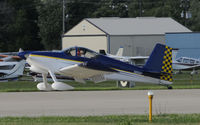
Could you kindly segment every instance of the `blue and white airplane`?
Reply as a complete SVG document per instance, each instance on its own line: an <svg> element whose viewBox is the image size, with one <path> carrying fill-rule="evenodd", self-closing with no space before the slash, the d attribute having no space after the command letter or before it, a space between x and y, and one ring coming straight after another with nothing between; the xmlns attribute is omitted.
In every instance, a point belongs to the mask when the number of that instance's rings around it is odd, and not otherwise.
<svg viewBox="0 0 200 125"><path fill-rule="evenodd" d="M72 47L59 52L47 52L29 51L21 52L17 55L19 56L27 61L31 65L30 70L34 72L41 73L43 77L43 82L38 84L37 87L40 90L69 90L74 88L67 84L60 82L56 79L55 74L59 74L67 76L72 78L76 81L81 82L85 82L85 80L90 80L96 82L100 82L108 80L130 81L139 82L151 83L156 84L165 85L169 88L173 88L169 85L172 84L172 48L161 44L157 44L145 65L142 67L138 67L103 55L86 48L82 47ZM47 83L46 75L49 73L55 83L52 84Z"/></svg>

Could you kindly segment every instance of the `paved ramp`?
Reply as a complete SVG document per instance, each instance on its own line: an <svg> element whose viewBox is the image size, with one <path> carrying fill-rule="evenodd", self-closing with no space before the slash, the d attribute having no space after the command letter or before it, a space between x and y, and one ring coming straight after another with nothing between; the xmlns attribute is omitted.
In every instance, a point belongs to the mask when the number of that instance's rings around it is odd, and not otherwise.
<svg viewBox="0 0 200 125"><path fill-rule="evenodd" d="M115 114L113 115L126 114L148 114L148 101L147 90L129 90L125 91L76 91L54 92L32 92L0 93L0 117L7 116L77 116L100 115L108 115ZM192 89L190 90L153 90L154 94L155 94L153 102L153 114L174 113L200 113L200 89Z"/></svg>

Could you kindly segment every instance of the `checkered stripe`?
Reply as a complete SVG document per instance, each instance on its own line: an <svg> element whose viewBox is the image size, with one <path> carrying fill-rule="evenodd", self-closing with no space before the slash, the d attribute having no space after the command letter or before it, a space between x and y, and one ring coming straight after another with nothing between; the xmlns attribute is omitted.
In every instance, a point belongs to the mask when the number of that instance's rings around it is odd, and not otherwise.
<svg viewBox="0 0 200 125"><path fill-rule="evenodd" d="M168 81L170 81L171 83L172 79L172 48L171 48L167 46L165 46L165 50L163 60L162 70L161 73L163 72L164 73L168 73L166 74L161 74L160 79Z"/></svg>

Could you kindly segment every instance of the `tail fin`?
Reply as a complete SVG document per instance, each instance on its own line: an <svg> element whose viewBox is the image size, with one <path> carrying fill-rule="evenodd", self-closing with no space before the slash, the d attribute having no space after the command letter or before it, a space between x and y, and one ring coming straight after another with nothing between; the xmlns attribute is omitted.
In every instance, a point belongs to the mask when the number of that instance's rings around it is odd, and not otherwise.
<svg viewBox="0 0 200 125"><path fill-rule="evenodd" d="M167 81L172 82L172 48L169 47L165 45L159 44L157 44L151 54L147 62L144 67L145 70L147 70L147 72L156 73L160 74L158 75L161 80L163 80Z"/></svg>
<svg viewBox="0 0 200 125"><path fill-rule="evenodd" d="M116 55L117 56L123 56L123 47L120 47L117 52Z"/></svg>

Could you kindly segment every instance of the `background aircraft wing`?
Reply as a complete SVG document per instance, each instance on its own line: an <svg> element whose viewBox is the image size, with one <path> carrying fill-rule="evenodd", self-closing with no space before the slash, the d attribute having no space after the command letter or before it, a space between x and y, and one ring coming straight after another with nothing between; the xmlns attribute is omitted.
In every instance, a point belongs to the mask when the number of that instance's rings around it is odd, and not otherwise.
<svg viewBox="0 0 200 125"><path fill-rule="evenodd" d="M119 60L126 62L128 62L134 65L141 66L143 66L146 62L149 57L150 56L138 56L128 57L129 56L122 58Z"/></svg>
<svg viewBox="0 0 200 125"><path fill-rule="evenodd" d="M1 55L0 53L0 61L16 61L22 59L18 56L6 55Z"/></svg>
<svg viewBox="0 0 200 125"><path fill-rule="evenodd" d="M109 74L113 73L113 71L105 70L100 70L92 68L86 67L88 66L79 65L76 64L74 65L62 68L61 70L60 68L60 72L64 75L71 77L72 77L76 80L74 81L83 82L84 82L85 79L88 79L92 81L97 82L105 81L106 79L104 78L104 74Z"/></svg>

